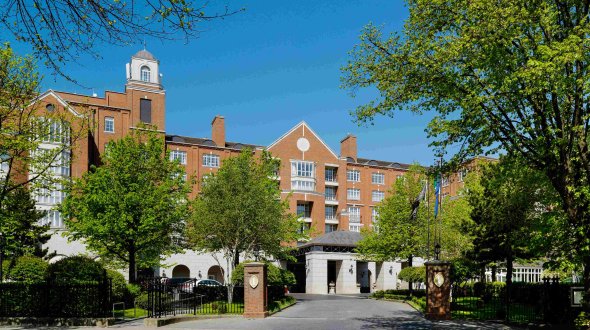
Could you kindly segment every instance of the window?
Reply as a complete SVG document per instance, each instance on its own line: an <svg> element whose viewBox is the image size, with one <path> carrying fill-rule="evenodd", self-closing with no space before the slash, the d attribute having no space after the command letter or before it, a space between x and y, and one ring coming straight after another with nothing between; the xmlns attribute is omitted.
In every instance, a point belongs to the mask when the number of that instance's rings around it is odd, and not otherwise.
<svg viewBox="0 0 590 330"><path fill-rule="evenodd" d="M298 202L297 205L297 215L302 218L311 218L311 215L312 203L306 202Z"/></svg>
<svg viewBox="0 0 590 330"><path fill-rule="evenodd" d="M347 181L360 182L360 171L356 170L347 170Z"/></svg>
<svg viewBox="0 0 590 330"><path fill-rule="evenodd" d="M329 233L332 232L337 231L337 226L339 225L333 224L326 224L325 227L325 233Z"/></svg>
<svg viewBox="0 0 590 330"><path fill-rule="evenodd" d="M140 70L141 76L141 81L148 82L150 82L151 71L149 67L147 66L142 66Z"/></svg>
<svg viewBox="0 0 590 330"><path fill-rule="evenodd" d="M384 184L385 175L382 173L372 173L372 183L375 184Z"/></svg>
<svg viewBox="0 0 590 330"><path fill-rule="evenodd" d="M48 224L51 228L63 228L63 220L59 211L53 210L49 210L45 216L40 220L41 224L44 225Z"/></svg>
<svg viewBox="0 0 590 330"><path fill-rule="evenodd" d="M70 140L70 127L68 123L64 122L54 119L49 119L41 117L38 122L40 138L41 142L45 143L56 144L69 144Z"/></svg>
<svg viewBox="0 0 590 330"><path fill-rule="evenodd" d="M347 199L352 200L360 200L360 189L350 188L348 189L347 190Z"/></svg>
<svg viewBox="0 0 590 330"><path fill-rule="evenodd" d="M379 215L377 209L373 207L372 210L372 222L375 222L377 220Z"/></svg>
<svg viewBox="0 0 590 330"><path fill-rule="evenodd" d="M459 182L463 182L464 181L466 176L467 176L468 170L466 169L461 169L458 173L458 178Z"/></svg>
<svg viewBox="0 0 590 330"><path fill-rule="evenodd" d="M330 182L337 182L337 169L335 168L326 168L325 171L325 181Z"/></svg>
<svg viewBox="0 0 590 330"><path fill-rule="evenodd" d="M10 156L7 154L0 154L0 173L8 173L9 169Z"/></svg>
<svg viewBox="0 0 590 330"><path fill-rule="evenodd" d="M311 181L301 180L292 180L291 183L291 188L292 190L303 191L315 191L315 182Z"/></svg>
<svg viewBox="0 0 590 330"><path fill-rule="evenodd" d="M204 154L203 157L203 166L210 167L218 167L220 166L219 157L218 155L212 154Z"/></svg>
<svg viewBox="0 0 590 330"><path fill-rule="evenodd" d="M384 195L385 195L384 191L372 191L372 201L375 202L380 202L384 199Z"/></svg>
<svg viewBox="0 0 590 330"><path fill-rule="evenodd" d="M104 120L104 131L109 133L113 133L115 132L114 119L113 117L105 117Z"/></svg>
<svg viewBox="0 0 590 330"><path fill-rule="evenodd" d="M151 119L152 107L151 100L147 99L140 99L140 121L144 123L151 123Z"/></svg>
<svg viewBox="0 0 590 330"><path fill-rule="evenodd" d="M360 207L352 206L351 205L348 209L349 215L349 222L352 223L360 223L361 219L360 212Z"/></svg>
<svg viewBox="0 0 590 330"><path fill-rule="evenodd" d="M333 206L325 206L325 219L328 220L336 220L337 218L337 208Z"/></svg>
<svg viewBox="0 0 590 330"><path fill-rule="evenodd" d="M38 204L51 205L55 205L61 203L65 197L65 192L63 192L61 184L57 183L58 184L43 184L37 188L33 192L33 196L35 200Z"/></svg>
<svg viewBox="0 0 590 330"><path fill-rule="evenodd" d="M325 194L325 199L329 201L336 201L336 188L334 187L326 187Z"/></svg>
<svg viewBox="0 0 590 330"><path fill-rule="evenodd" d="M313 162L301 161L291 161L291 175L292 177L296 177L315 178L315 165Z"/></svg>
<svg viewBox="0 0 590 330"><path fill-rule="evenodd" d="M358 223L354 224L353 223L349 224L349 231L354 232L360 232L362 227L363 227L363 224Z"/></svg>
<svg viewBox="0 0 590 330"><path fill-rule="evenodd" d="M180 164L186 164L187 155L185 151L175 150L174 150L170 152L170 160L173 161L179 161Z"/></svg>
<svg viewBox="0 0 590 330"><path fill-rule="evenodd" d="M442 186L445 187L449 185L449 177L447 176L443 176L442 179Z"/></svg>

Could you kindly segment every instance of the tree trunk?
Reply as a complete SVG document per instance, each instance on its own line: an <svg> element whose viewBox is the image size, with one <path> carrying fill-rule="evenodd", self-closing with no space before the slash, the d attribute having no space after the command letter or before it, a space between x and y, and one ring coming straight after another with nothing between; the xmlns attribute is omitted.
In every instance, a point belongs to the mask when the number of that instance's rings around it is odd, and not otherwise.
<svg viewBox="0 0 590 330"><path fill-rule="evenodd" d="M235 250L237 251L232 252L231 261L228 260L228 274L227 289L228 303L232 304L233 300L233 291L234 285L232 281L231 280L231 274L236 267L239 263L239 251ZM231 273L230 270L230 266L231 268ZM246 283L243 284L246 285Z"/></svg>
<svg viewBox="0 0 590 330"><path fill-rule="evenodd" d="M491 280L492 282L496 282L497 280L497 265L494 264L491 268Z"/></svg>
<svg viewBox="0 0 590 330"><path fill-rule="evenodd" d="M486 275L485 272L486 266L484 263L480 268L480 280L482 283L486 283L487 281Z"/></svg>
<svg viewBox="0 0 590 330"><path fill-rule="evenodd" d="M410 280L408 283L409 283L409 296L412 296L413 294L413 281ZM412 267L413 260L413 256L411 254L408 258L408 267Z"/></svg>
<svg viewBox="0 0 590 330"><path fill-rule="evenodd" d="M513 270L513 257L511 253L507 255L506 261L506 265L507 269L506 274L506 301L505 305L506 311L506 318L508 319L509 315L509 311L511 298L512 280Z"/></svg>
<svg viewBox="0 0 590 330"><path fill-rule="evenodd" d="M129 252L129 269L128 273L129 277L129 283L131 283L135 284L137 281L136 257L135 248L130 248L128 254Z"/></svg>
<svg viewBox="0 0 590 330"><path fill-rule="evenodd" d="M590 311L590 299L590 257L585 257L583 260L583 276L584 290L585 292L584 297L582 301L584 311Z"/></svg>

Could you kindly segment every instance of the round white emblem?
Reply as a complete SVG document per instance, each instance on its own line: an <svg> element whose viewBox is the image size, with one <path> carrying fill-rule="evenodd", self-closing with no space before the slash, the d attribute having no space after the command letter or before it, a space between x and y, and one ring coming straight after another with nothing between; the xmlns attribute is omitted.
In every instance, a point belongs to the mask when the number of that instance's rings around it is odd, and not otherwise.
<svg viewBox="0 0 590 330"><path fill-rule="evenodd" d="M437 272L434 277L433 280L434 284L438 287L440 287L444 284L445 280L443 275L441 272Z"/></svg>
<svg viewBox="0 0 590 330"><path fill-rule="evenodd" d="M257 276L256 275L252 275L249 280L249 285L254 289L258 286L259 282L259 280Z"/></svg>
<svg viewBox="0 0 590 330"><path fill-rule="evenodd" d="M306 138L302 137L297 140L297 147L300 151L304 152L308 151L310 147L310 143L309 142Z"/></svg>

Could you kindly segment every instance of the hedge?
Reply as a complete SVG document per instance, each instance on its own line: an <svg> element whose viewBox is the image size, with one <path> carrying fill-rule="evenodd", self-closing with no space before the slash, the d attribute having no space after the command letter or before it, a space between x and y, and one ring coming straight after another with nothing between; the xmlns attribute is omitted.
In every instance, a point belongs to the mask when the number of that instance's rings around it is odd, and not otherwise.
<svg viewBox="0 0 590 330"><path fill-rule="evenodd" d="M38 257L30 256L20 256L16 261L16 265L8 271L7 276L11 281L26 282L31 283L43 281L47 270L48 266L47 262L42 259Z"/></svg>
<svg viewBox="0 0 590 330"><path fill-rule="evenodd" d="M294 274L290 271L279 267L269 262L264 262L267 266L267 277L268 285L294 285L296 282ZM246 261L241 263L233 270L231 278L233 284L243 284L244 276L244 264L253 261Z"/></svg>
<svg viewBox="0 0 590 330"><path fill-rule="evenodd" d="M106 273L105 268L98 262L86 256L70 256L49 265L47 272L48 278L61 282L96 282L101 281Z"/></svg>

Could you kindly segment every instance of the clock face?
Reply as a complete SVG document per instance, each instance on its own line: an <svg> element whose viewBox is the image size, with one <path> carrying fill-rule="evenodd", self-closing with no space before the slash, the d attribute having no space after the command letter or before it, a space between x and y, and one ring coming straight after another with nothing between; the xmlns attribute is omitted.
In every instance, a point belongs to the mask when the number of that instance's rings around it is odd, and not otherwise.
<svg viewBox="0 0 590 330"><path fill-rule="evenodd" d="M249 280L249 285L254 289L258 286L259 282L259 280L257 276L256 275L252 275Z"/></svg>
<svg viewBox="0 0 590 330"><path fill-rule="evenodd" d="M300 151L304 152L308 151L310 147L310 143L306 138L302 137L297 140L297 147Z"/></svg>
<svg viewBox="0 0 590 330"><path fill-rule="evenodd" d="M445 281L443 274L441 272L437 272L434 276L433 281L436 286L440 288L444 283Z"/></svg>

